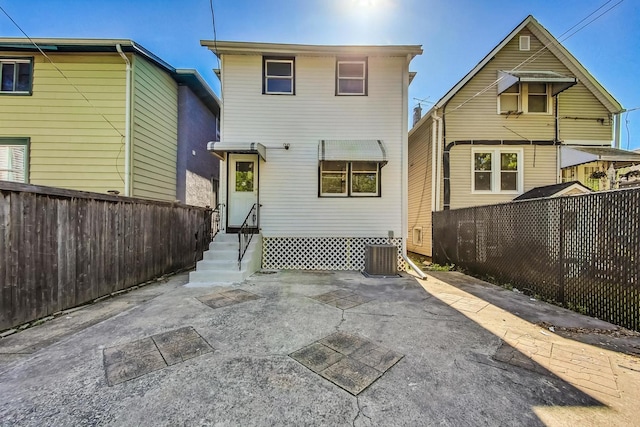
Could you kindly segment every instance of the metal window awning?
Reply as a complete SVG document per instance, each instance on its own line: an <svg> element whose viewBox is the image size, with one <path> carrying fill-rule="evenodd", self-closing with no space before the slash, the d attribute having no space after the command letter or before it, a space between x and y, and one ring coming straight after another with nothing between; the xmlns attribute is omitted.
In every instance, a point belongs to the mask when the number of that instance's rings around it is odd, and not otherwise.
<svg viewBox="0 0 640 427"><path fill-rule="evenodd" d="M498 71L498 96L517 83L543 83L552 85L552 95L554 96L576 84L577 80L575 77L567 76L551 71Z"/></svg>
<svg viewBox="0 0 640 427"><path fill-rule="evenodd" d="M318 147L318 155L320 161L361 161L381 163L382 166L387 163L387 152L384 143L380 140L321 140Z"/></svg>
<svg viewBox="0 0 640 427"><path fill-rule="evenodd" d="M227 153L253 154L257 154L266 162L266 147L262 144L253 142L247 143L235 143L220 141L211 141L207 143L207 150L217 157L224 161Z"/></svg>
<svg viewBox="0 0 640 427"><path fill-rule="evenodd" d="M567 146L561 146L561 168L569 167L599 161L606 161L619 163L640 164L640 153L620 149L611 147L607 147Z"/></svg>

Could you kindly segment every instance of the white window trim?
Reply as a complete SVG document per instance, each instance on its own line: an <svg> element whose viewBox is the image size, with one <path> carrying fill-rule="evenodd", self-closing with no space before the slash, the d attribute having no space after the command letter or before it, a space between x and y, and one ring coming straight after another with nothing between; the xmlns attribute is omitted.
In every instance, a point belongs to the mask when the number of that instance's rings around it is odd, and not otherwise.
<svg viewBox="0 0 640 427"><path fill-rule="evenodd" d="M518 114L539 115L552 115L553 111L553 104L551 88L552 85L546 83L547 105L547 112L528 112L528 98L529 94L528 87L528 83L518 83L519 87L518 102ZM503 115L508 115L509 113L501 111L501 96L517 96L514 94L504 93L497 96L497 113Z"/></svg>
<svg viewBox="0 0 640 427"><path fill-rule="evenodd" d="M264 58L264 94L280 94L293 95L294 93L295 82L294 79L295 73L294 69L295 65L293 59L286 59L268 58ZM267 71L268 67L267 66L268 63L287 63L291 65L291 76L270 76ZM287 92L268 91L268 80L272 79L291 80L291 91Z"/></svg>
<svg viewBox="0 0 640 427"><path fill-rule="evenodd" d="M412 242L414 246L423 246L423 227L419 226L421 227L414 227L412 230Z"/></svg>
<svg viewBox="0 0 640 427"><path fill-rule="evenodd" d="M522 148L511 148L507 146L501 146L498 148L490 146L473 147L471 151L471 194L521 194L523 189L524 179L524 157ZM503 153L517 153L518 157L518 167L517 171L518 175L516 190L500 190L501 184L500 154ZM475 153L492 153L491 183L491 190L475 190Z"/></svg>
<svg viewBox="0 0 640 427"><path fill-rule="evenodd" d="M368 71L367 69L368 65L366 60L337 60L336 65L336 94L342 96L362 96L367 94L367 79ZM363 77L356 77L340 76L340 64L361 64L363 71ZM359 80L363 82L362 88L362 92L340 92L340 80Z"/></svg>

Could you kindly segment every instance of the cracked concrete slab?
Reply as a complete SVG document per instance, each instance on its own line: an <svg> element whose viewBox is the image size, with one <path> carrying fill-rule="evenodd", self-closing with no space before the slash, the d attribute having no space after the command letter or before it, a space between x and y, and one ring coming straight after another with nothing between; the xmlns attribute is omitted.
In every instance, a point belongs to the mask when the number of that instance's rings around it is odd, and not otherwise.
<svg viewBox="0 0 640 427"><path fill-rule="evenodd" d="M56 325L71 319L59 318L0 340L0 350L31 352L0 364L0 424L27 426L56 425L327 425L338 426L387 425L634 425L640 388L640 360L636 357L599 348L552 333L506 310L513 293L482 285L476 289L474 281L458 274L450 284L431 277L424 282L408 276L391 279L372 279L355 272L282 271L271 274L258 274L241 283L221 290L249 292L262 298L214 311L198 299L211 294L211 290L184 287L186 273L152 289L158 295L130 301L126 308L62 334L55 333ZM104 371L104 350L157 336L157 348L167 332L190 327L216 350L201 354L110 386ZM356 396L317 374L335 365L329 372L336 378L362 365L343 362L347 357L377 372L395 361L398 353L405 356ZM354 335L390 351L384 353L364 344L334 363L335 350L318 342L335 333ZM371 300L365 304L341 311L310 298L342 289ZM524 301L512 306L514 311L537 310L546 319L562 320L564 311ZM507 361L528 360L534 369L526 369L496 357L504 343L514 349ZM295 353L316 363L315 372L289 356ZM570 326L593 325L593 319L571 318ZM192 332L184 331L177 334L185 344L196 342ZM315 343L328 350L321 356L308 353ZM619 395L606 394L612 375ZM610 372L598 355L601 350L610 362ZM453 306L464 298L468 299L465 306ZM144 357L142 363L156 366Z"/></svg>

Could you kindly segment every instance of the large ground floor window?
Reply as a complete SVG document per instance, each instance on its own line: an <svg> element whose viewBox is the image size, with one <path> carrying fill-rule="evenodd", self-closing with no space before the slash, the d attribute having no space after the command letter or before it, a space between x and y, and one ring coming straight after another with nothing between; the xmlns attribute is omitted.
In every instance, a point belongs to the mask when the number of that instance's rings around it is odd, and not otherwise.
<svg viewBox="0 0 640 427"><path fill-rule="evenodd" d="M375 197L380 196L380 164L376 162L357 162L335 161L320 161L319 195L322 197Z"/></svg>
<svg viewBox="0 0 640 427"><path fill-rule="evenodd" d="M28 183L28 138L0 138L0 180Z"/></svg>

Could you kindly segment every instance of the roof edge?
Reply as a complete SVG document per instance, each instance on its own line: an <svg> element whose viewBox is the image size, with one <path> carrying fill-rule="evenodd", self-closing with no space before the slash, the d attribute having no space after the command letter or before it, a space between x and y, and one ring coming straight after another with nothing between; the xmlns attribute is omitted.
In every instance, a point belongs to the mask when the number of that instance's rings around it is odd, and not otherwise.
<svg viewBox="0 0 640 427"><path fill-rule="evenodd" d="M253 42L229 41L223 41L201 40L201 45L208 48L217 55L230 54L282 54L325 55L363 55L361 54L388 56L388 55L399 56L410 55L414 57L423 53L422 45L319 45L297 44Z"/></svg>

